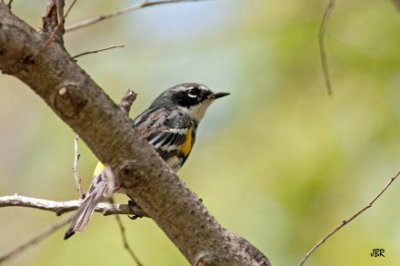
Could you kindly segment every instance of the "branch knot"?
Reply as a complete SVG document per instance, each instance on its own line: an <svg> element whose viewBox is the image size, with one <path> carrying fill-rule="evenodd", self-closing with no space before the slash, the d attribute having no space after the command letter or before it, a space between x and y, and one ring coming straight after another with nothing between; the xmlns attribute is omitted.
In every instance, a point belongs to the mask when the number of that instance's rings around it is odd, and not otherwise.
<svg viewBox="0 0 400 266"><path fill-rule="evenodd" d="M136 160L127 160L120 164L120 165L117 170L117 175L120 179L120 182L121 186L128 189L133 187L140 183L142 178L142 171L138 171L138 168L136 164Z"/></svg>
<svg viewBox="0 0 400 266"><path fill-rule="evenodd" d="M54 106L62 117L69 118L73 118L79 115L84 107L88 104L86 99L82 98L81 93L79 93L80 88L76 84L72 83L68 83L68 84L60 86L60 88L56 90L53 96Z"/></svg>

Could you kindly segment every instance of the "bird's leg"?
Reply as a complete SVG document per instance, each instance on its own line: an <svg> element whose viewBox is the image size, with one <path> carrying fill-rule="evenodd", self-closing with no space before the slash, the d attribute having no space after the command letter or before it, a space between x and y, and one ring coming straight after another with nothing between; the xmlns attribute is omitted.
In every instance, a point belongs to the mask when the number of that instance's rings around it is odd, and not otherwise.
<svg viewBox="0 0 400 266"><path fill-rule="evenodd" d="M135 202L133 198L128 195L127 196L131 199L128 202L128 206L132 213L136 213L133 215L127 216L132 220L133 220L147 216L140 206Z"/></svg>

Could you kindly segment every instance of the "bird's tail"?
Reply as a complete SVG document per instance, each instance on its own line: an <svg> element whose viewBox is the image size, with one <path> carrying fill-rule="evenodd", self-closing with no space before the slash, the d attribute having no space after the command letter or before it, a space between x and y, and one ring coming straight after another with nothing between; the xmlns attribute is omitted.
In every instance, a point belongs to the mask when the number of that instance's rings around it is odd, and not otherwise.
<svg viewBox="0 0 400 266"><path fill-rule="evenodd" d="M89 189L89 192L77 211L74 215L69 227L65 233L64 238L65 240L69 238L77 232L82 231L87 224L98 203L101 201L102 196L107 184L101 180L99 182L100 175L94 178L92 183Z"/></svg>
<svg viewBox="0 0 400 266"><path fill-rule="evenodd" d="M64 238L65 240L69 238L77 232L81 231L84 229L88 222L97 205L102 199L103 197L110 198L112 194L115 190L115 179L109 167L104 167L102 163L99 162L94 173L94 176L88 192L85 199L84 199L76 213L74 215L68 229L65 233Z"/></svg>

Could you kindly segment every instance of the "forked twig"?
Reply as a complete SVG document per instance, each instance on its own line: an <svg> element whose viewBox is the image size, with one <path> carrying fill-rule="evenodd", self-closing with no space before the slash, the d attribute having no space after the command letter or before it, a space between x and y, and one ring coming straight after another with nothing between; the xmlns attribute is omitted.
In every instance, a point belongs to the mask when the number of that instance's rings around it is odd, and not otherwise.
<svg viewBox="0 0 400 266"><path fill-rule="evenodd" d="M324 44L326 30L329 19L335 5L335 0L329 0L329 2L325 10L320 26L319 34L318 37L320 52L321 61L323 73L324 78L327 89L328 95L332 95L333 91L332 90L332 85L331 83L329 70L327 58L325 48L325 42Z"/></svg>
<svg viewBox="0 0 400 266"><path fill-rule="evenodd" d="M44 51L55 38L58 34L60 42L62 43L63 41L62 37L65 32L64 23L65 25L65 20L69 14L73 7L77 1L78 0L74 0L69 7L65 13L64 15L63 13L64 1L58 0L55 3L54 1L49 5L56 3L57 17L57 23L55 27L50 27L51 31L51 33L47 39L39 49L31 56L30 61L34 61L35 58L43 51ZM46 30L46 17L44 19L44 30ZM50 16L52 15L50 14L46 14L46 16ZM50 9L51 11L51 6Z"/></svg>
<svg viewBox="0 0 400 266"><path fill-rule="evenodd" d="M341 224L336 227L332 230L325 236L312 247L306 254L303 258L299 266L303 266L310 256L326 241L333 235L360 215L368 209L372 207L372 206L383 194L391 185L398 177L400 173L399 171L395 176L391 177L384 187L380 190L378 194L370 201L370 203L361 209L356 213L346 220L343 220Z"/></svg>
<svg viewBox="0 0 400 266"><path fill-rule="evenodd" d="M125 46L123 45L113 45L111 46L91 51L84 52L76 55L71 58L75 59L76 59L76 58L90 54L94 54L105 51L117 48L122 48Z"/></svg>
<svg viewBox="0 0 400 266"><path fill-rule="evenodd" d="M14 257L20 253L34 246L42 241L59 229L67 224L71 221L72 217L68 217L64 219L63 219L52 225L48 228L28 241L9 252L1 256L0 257L0 264Z"/></svg>
<svg viewBox="0 0 400 266"><path fill-rule="evenodd" d="M64 24L64 12L65 0L48 0L47 3L45 16L42 18L43 24L42 28L42 33L48 37L54 35L61 44L63 44Z"/></svg>
<svg viewBox="0 0 400 266"><path fill-rule="evenodd" d="M206 1L204 0L167 0L153 1L145 0L141 2L127 7L110 13L108 14L96 16L76 23L68 27L66 27L66 32L68 32L89 26L104 20L128 13L142 8L159 5L164 4L177 3L181 2L185 2Z"/></svg>

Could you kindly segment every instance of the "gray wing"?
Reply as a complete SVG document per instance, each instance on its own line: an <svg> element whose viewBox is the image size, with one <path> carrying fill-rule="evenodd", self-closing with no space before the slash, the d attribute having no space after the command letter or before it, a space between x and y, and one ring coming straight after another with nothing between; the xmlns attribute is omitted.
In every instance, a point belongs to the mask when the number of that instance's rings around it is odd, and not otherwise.
<svg viewBox="0 0 400 266"><path fill-rule="evenodd" d="M150 108L133 120L133 123L137 128L142 137L146 139L154 148L159 154L174 170L178 170L185 158L178 158L182 157L180 153L181 148L185 145L189 129L193 127L190 117L185 113L178 109L170 110L164 107L157 107L153 108ZM194 142L193 135L190 141ZM191 135L194 130L190 130ZM173 157L178 157L173 161ZM179 161L179 166L175 165Z"/></svg>

